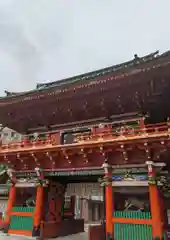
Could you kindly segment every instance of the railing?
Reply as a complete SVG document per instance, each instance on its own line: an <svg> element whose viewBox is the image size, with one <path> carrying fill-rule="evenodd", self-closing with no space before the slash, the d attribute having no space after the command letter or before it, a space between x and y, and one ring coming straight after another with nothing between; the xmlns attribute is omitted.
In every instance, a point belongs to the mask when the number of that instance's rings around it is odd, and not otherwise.
<svg viewBox="0 0 170 240"><path fill-rule="evenodd" d="M130 140L144 138L155 137L168 136L169 133L170 135L170 122L165 122L167 123L162 123L151 125L145 125L144 129L143 127L142 129L139 125L133 126L135 127L129 126L124 126L116 128L112 128L112 126L108 124L107 128L99 129L101 128L97 129L100 131L94 133L93 129L92 128L91 132L79 133L74 136L74 132L72 133L74 140L70 143L66 143L62 142L62 134L61 132L55 133L49 133L43 136L43 138L37 137L36 139L30 140L29 140L28 136L25 136L23 140L16 142L12 142L9 144L1 144L0 147L0 152L4 150L8 150L10 151L18 149L34 149L39 147L41 148L46 147L68 145L82 144L103 141L101 142L108 141L118 141L123 140L121 141Z"/></svg>
<svg viewBox="0 0 170 240"><path fill-rule="evenodd" d="M34 212L35 208L31 207L13 207L12 212L9 214L11 215L10 217L11 219L9 227L9 233L16 234L27 235L32 236L32 233L34 225Z"/></svg>
<svg viewBox="0 0 170 240"><path fill-rule="evenodd" d="M147 240L152 239L152 227L151 214L148 212L125 211L125 212L116 211L114 214L113 220L114 226L114 239L121 240L136 240L136 236L138 236L137 239L140 240Z"/></svg>
<svg viewBox="0 0 170 240"><path fill-rule="evenodd" d="M144 128L138 127L140 126L132 127L127 126L119 128L109 129L104 130L100 133L89 136L83 136L83 139L84 141L91 140L106 139L104 140L111 139L126 139L135 137L139 138L140 137L144 137L157 135L161 135L165 133L168 133L168 124L166 123L158 123L160 124L150 125L152 124L147 125L146 124ZM170 127L169 130L170 132Z"/></svg>

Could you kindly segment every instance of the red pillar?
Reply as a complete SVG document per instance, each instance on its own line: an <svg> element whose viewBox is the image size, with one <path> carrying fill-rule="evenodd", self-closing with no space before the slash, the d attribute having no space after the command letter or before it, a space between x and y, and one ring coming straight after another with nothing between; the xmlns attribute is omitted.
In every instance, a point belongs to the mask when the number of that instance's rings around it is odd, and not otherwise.
<svg viewBox="0 0 170 240"><path fill-rule="evenodd" d="M153 239L159 238L157 239L162 239L163 235L163 226L161 212L161 206L159 196L159 191L157 185L155 181L155 174L153 162L147 162L148 167L149 185L150 206L151 210L152 222L152 231Z"/></svg>
<svg viewBox="0 0 170 240"><path fill-rule="evenodd" d="M113 220L112 222L113 216L113 198L112 183L111 178L112 180L112 172L110 166L106 163L104 163L103 168L104 166L105 173L105 177L109 179L109 180L105 188L105 204L106 222L106 239L113 239Z"/></svg>
<svg viewBox="0 0 170 240"><path fill-rule="evenodd" d="M43 195L44 191L43 186L41 186L41 185L37 187L36 203L34 215L34 226L35 228L39 228L40 227L41 219L42 221L43 205Z"/></svg>
<svg viewBox="0 0 170 240"><path fill-rule="evenodd" d="M160 200L161 214L163 226L163 231L166 230L168 223L167 212L164 199L164 197L159 191Z"/></svg>

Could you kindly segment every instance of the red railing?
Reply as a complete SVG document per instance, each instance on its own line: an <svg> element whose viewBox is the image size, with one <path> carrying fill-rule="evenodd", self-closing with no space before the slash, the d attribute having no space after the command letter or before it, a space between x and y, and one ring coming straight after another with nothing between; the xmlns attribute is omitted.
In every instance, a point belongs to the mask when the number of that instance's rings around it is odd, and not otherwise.
<svg viewBox="0 0 170 240"><path fill-rule="evenodd" d="M131 128L133 127L130 128L126 126L124 127L111 129L107 128L108 129L102 129L102 131L101 132L89 135L89 134L82 135L80 140L79 142L95 141L106 140L126 140L135 138L139 139L140 138L154 137L168 134L168 123L158 123L160 124L150 125L146 125L145 128L142 128L138 126Z"/></svg>
<svg viewBox="0 0 170 240"><path fill-rule="evenodd" d="M93 131L90 133L79 133L77 136L77 140L71 144L75 144L99 141L112 140L120 140L137 139L151 137L157 137L167 135L167 137L169 132L170 134L170 123L160 123L158 124L150 125L145 125L145 128L141 128L140 126L130 127L126 126L118 128L106 128L100 129L100 131L96 133L92 133ZM39 146L43 147L62 145L66 145L61 143L61 138L60 133L49 133L47 134L46 134L44 139L37 138L36 140L29 140L28 136L24 136L24 138L20 141L16 142L11 142L8 144L1 144L0 147L0 151L4 150L8 150L26 148L31 148L33 149L38 147Z"/></svg>

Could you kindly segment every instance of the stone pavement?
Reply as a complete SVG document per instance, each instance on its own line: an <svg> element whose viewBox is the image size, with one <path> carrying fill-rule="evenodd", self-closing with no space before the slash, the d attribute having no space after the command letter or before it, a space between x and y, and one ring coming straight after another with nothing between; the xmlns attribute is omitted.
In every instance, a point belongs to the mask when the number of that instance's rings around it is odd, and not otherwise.
<svg viewBox="0 0 170 240"><path fill-rule="evenodd" d="M88 240L88 233L86 232L84 233L76 234L71 236L71 235L67 237L57 238L57 240L81 240L79 239L84 240Z"/></svg>
<svg viewBox="0 0 170 240"><path fill-rule="evenodd" d="M81 240L79 239L84 240L88 240L88 233L86 232L84 233L83 233L67 236L69 237L63 237L55 238L55 240ZM12 236L0 235L0 240L27 240L34 239L36 238L32 238L17 236ZM54 238L52 239L47 239L50 240L54 240Z"/></svg>

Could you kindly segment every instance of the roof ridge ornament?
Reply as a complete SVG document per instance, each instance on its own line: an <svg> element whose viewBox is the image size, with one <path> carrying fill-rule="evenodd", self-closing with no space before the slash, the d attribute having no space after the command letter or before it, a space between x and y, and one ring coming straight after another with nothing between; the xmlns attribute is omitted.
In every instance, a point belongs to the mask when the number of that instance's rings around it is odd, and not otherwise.
<svg viewBox="0 0 170 240"><path fill-rule="evenodd" d="M11 92L6 90L4 91L6 95L6 97L8 97L17 96L25 93L23 92Z"/></svg>

